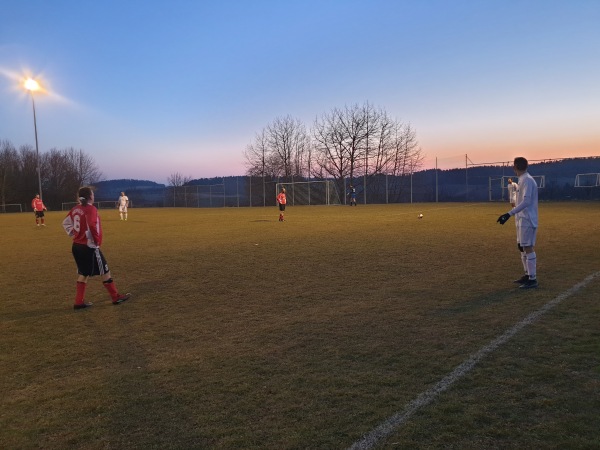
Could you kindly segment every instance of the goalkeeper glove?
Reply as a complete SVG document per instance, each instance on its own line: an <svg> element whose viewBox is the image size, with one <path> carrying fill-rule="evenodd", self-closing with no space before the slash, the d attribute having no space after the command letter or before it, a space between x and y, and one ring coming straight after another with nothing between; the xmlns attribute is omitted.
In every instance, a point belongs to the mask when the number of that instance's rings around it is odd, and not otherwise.
<svg viewBox="0 0 600 450"><path fill-rule="evenodd" d="M502 215L496 221L502 225L508 221L510 217L511 217L509 213L506 213Z"/></svg>

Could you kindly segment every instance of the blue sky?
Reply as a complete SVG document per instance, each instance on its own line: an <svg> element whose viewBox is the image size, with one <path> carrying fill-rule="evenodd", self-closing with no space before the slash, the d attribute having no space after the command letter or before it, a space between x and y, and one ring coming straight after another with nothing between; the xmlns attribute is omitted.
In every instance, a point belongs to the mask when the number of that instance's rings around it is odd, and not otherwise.
<svg viewBox="0 0 600 450"><path fill-rule="evenodd" d="M245 174L243 150L267 124L287 114L311 126L316 117L345 105L369 103L414 126L428 166L463 167L466 153L472 162L506 161L521 155L533 159L600 155L600 1L434 0L225 0L205 1L163 0L76 0L4 0L0 17L0 137L17 145L34 144L31 100L18 83L27 75L37 78L47 92L35 94L40 151L74 147L92 155L106 179L133 178L164 182L175 171L193 178Z"/></svg>

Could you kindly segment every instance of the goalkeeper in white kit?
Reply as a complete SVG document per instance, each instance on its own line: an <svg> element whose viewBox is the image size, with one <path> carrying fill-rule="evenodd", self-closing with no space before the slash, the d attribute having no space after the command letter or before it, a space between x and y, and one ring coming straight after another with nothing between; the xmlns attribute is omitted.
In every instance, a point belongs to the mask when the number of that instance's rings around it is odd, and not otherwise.
<svg viewBox="0 0 600 450"><path fill-rule="evenodd" d="M537 273L537 258L535 250L536 239L538 224L538 187L535 180L528 172L528 160L522 157L518 157L514 159L514 170L519 179L516 204L510 211L500 216L496 221L502 225L514 215L517 223L517 246L520 252L522 263L525 273L522 277L514 281L523 289L538 288Z"/></svg>

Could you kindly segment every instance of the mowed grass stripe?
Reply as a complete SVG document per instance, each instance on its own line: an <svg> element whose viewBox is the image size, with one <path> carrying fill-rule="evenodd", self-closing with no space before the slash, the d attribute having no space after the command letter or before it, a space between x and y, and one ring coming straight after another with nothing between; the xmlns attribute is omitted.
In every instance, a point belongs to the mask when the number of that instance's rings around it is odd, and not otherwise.
<svg viewBox="0 0 600 450"><path fill-rule="evenodd" d="M352 445L350 449L359 450L372 449L393 433L419 410L432 402L442 393L448 389L457 381L466 375L486 356L505 343L525 327L531 324L544 314L566 299L577 293L581 289L588 285L591 281L600 276L600 272L596 272L587 277L537 310L533 312L471 356L429 390L421 393L400 412L393 415Z"/></svg>

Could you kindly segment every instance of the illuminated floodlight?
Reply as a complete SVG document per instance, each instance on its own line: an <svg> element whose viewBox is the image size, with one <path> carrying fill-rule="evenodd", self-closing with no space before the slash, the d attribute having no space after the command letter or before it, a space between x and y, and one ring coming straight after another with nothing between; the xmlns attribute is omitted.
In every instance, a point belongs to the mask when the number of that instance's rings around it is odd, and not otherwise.
<svg viewBox="0 0 600 450"><path fill-rule="evenodd" d="M38 82L37 81L30 78L29 78L24 82L24 86L28 91L32 92L40 90L40 86Z"/></svg>

